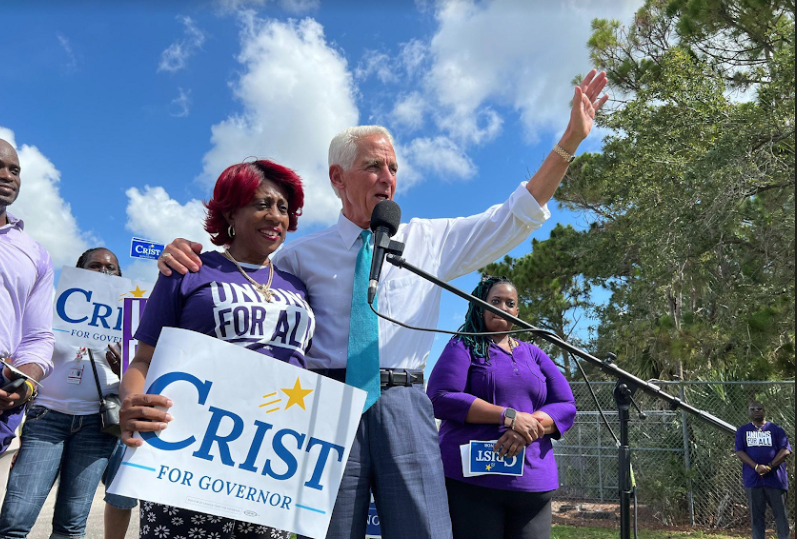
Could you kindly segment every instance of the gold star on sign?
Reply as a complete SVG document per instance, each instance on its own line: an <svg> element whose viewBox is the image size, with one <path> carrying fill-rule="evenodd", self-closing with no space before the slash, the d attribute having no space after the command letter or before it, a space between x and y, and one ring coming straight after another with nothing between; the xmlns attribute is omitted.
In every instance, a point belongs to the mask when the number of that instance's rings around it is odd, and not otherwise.
<svg viewBox="0 0 797 539"><path fill-rule="evenodd" d="M137 285L135 290L129 291L129 292L133 297L138 298L143 298L146 292L146 290L141 290L139 286Z"/></svg>
<svg viewBox="0 0 797 539"><path fill-rule="evenodd" d="M293 388L283 388L281 389L289 398L288 402L285 408L286 410L295 404L299 406L304 410L306 410L304 398L312 392L312 389L304 389L301 387L299 378L297 376L296 382Z"/></svg>

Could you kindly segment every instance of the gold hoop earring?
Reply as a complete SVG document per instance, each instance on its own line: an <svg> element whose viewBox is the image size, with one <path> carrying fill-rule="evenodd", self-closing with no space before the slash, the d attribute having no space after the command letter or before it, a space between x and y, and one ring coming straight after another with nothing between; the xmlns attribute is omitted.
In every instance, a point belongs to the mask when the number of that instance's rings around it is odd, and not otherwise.
<svg viewBox="0 0 797 539"><path fill-rule="evenodd" d="M232 224L229 224L227 229L228 235L231 239L234 238L235 234L235 232L234 228Z"/></svg>

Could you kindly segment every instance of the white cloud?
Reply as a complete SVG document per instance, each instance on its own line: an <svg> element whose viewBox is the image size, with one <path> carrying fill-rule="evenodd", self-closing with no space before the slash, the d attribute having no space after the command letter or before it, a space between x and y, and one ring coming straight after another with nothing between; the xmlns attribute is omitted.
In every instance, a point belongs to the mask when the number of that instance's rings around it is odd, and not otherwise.
<svg viewBox="0 0 797 539"><path fill-rule="evenodd" d="M404 66L409 76L414 76L428 56L428 45L418 39L414 39L409 42L401 45L399 56L400 63Z"/></svg>
<svg viewBox="0 0 797 539"><path fill-rule="evenodd" d="M167 243L178 237L185 238L202 243L205 249L213 248L209 236L203 227L205 215L205 208L200 200L192 199L183 205L171 198L164 188L159 186L153 187L145 186L143 192L134 187L127 190L128 203L126 210L127 217L126 228L136 235L156 242Z"/></svg>
<svg viewBox="0 0 797 539"><path fill-rule="evenodd" d="M15 135L13 131L7 128L0 126L0 139L7 141L12 147L17 148L15 139Z"/></svg>
<svg viewBox="0 0 797 539"><path fill-rule="evenodd" d="M158 277L159 271L157 268L157 262L153 260L135 260L126 266L123 265L122 270L124 277L132 279L151 283L155 283Z"/></svg>
<svg viewBox="0 0 797 539"><path fill-rule="evenodd" d="M276 3L286 12L294 14L301 14L316 10L320 7L320 0L278 0ZM241 11L250 7L254 8L261 7L274 0L217 0L217 5L225 12L234 12Z"/></svg>
<svg viewBox="0 0 797 539"><path fill-rule="evenodd" d="M477 3L472 0L439 0L435 6L435 14L439 27L429 44L431 64L424 76L427 99L439 110L435 120L442 131L463 144L480 144L492 140L500 133L502 119L496 110L496 106L509 107L518 112L528 141L536 141L541 131L563 129L568 119L568 104L572 96L571 81L575 74L587 72L591 68L586 43L591 34L591 20L597 17L609 17L627 21L642 4L642 0L568 0L560 2L517 0L498 0Z"/></svg>
<svg viewBox="0 0 797 539"><path fill-rule="evenodd" d="M385 53L372 50L366 50L360 62L354 72L355 76L358 80L364 80L374 74L384 84L394 82L398 79L390 57Z"/></svg>
<svg viewBox="0 0 797 539"><path fill-rule="evenodd" d="M191 101L190 97L191 93L190 89L186 91L182 88L178 88L178 96L170 102L174 110L170 116L182 118L189 116L190 112Z"/></svg>
<svg viewBox="0 0 797 539"><path fill-rule="evenodd" d="M456 143L445 137L438 136L434 138L415 138L404 150L407 157L415 167L433 172L443 178L449 178L453 176L460 179L467 179L473 177L476 172L476 166Z"/></svg>
<svg viewBox="0 0 797 539"><path fill-rule="evenodd" d="M61 34L57 34L57 38L62 48L66 54L67 58L67 62L65 65L65 69L69 72L74 72L77 68L77 58L68 39Z"/></svg>
<svg viewBox="0 0 797 539"><path fill-rule="evenodd" d="M188 59L196 53L202 46L206 39L205 33L197 27L193 19L187 16L178 16L177 19L184 25L184 34L183 38L173 43L166 49L162 52L160 62L158 67L158 71L166 71L172 73L182 70L186 67Z"/></svg>
<svg viewBox="0 0 797 539"><path fill-rule="evenodd" d="M392 121L397 126L407 128L411 130L416 130L423 127L424 113L427 106L425 98L418 92L413 92L408 95L401 97L395 104L391 114Z"/></svg>
<svg viewBox="0 0 797 539"><path fill-rule="evenodd" d="M244 67L243 74L231 85L244 110L212 127L212 148L204 157L204 170L200 178L205 184L212 184L223 169L250 156L272 159L297 171L304 179L306 202L300 225L334 222L340 210L340 203L329 185L327 158L329 142L336 133L347 127L358 124L359 113L355 104L355 88L345 58L334 48L327 43L321 25L311 19L284 22L258 19L251 12L242 16L241 51L237 59Z"/></svg>
<svg viewBox="0 0 797 539"><path fill-rule="evenodd" d="M81 231L68 203L60 195L59 186L61 174L54 165L37 147L24 144L17 148L14 133L9 129L0 127L0 138L4 139L17 149L22 170L20 195L13 205L8 208L11 213L25 221L25 231L44 246L50 254L56 268L65 265L73 265L81 253L89 247L99 245L98 241L92 234Z"/></svg>

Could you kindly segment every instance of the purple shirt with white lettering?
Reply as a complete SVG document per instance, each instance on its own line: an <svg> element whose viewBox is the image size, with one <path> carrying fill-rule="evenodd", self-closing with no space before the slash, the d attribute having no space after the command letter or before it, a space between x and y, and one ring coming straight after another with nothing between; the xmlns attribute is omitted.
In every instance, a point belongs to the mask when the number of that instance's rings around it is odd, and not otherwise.
<svg viewBox="0 0 797 539"><path fill-rule="evenodd" d="M161 274L149 297L145 311L134 338L155 347L162 327L175 327L192 330L236 344L300 367L305 368L305 351L309 346L315 327L314 314L308 303L305 286L298 278L275 267L271 288L273 295L272 302L266 302L233 263L216 251L201 254L202 266L198 272L180 276L177 272L168 277ZM267 284L269 272L267 267L243 265L249 276L259 283Z"/></svg>
<svg viewBox="0 0 797 539"><path fill-rule="evenodd" d="M466 424L465 419L474 401L478 398L495 405L514 408L519 412L543 411L553 419L558 429L557 438L572 426L576 412L574 398L567 380L550 358L539 347L521 341L511 355L493 343L489 350L489 358L473 358L463 342L454 337L446 346L430 377L427 392L433 404L435 417L442 419L439 437L445 477L480 486L505 490L540 492L558 489L558 472L552 448L551 435L544 436L527 445L523 476L486 475L468 478L463 478L460 446L472 440L487 441L499 439L506 429L496 424Z"/></svg>
<svg viewBox="0 0 797 539"><path fill-rule="evenodd" d="M788 449L791 453L791 447L784 429L778 425L768 421L761 427L756 427L752 422L737 428L735 443L735 450L745 452L755 463L768 465L782 449ZM762 476L757 473L753 467L743 463L743 479L745 488L766 487L788 490L788 478L785 463L781 463L777 468Z"/></svg>

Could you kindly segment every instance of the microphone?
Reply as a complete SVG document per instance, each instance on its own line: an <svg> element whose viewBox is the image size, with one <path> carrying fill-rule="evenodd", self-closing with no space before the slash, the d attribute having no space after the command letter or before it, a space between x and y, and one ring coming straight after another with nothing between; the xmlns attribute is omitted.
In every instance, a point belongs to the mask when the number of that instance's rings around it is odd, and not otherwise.
<svg viewBox="0 0 797 539"><path fill-rule="evenodd" d="M374 234L374 249L369 279L368 296L368 303L372 305L376 294L378 282L384 259L387 253L386 249L389 247L391 237L396 234L401 220L401 210L398 204L390 200L385 200L378 203L375 207L371 216L370 227Z"/></svg>

